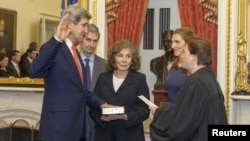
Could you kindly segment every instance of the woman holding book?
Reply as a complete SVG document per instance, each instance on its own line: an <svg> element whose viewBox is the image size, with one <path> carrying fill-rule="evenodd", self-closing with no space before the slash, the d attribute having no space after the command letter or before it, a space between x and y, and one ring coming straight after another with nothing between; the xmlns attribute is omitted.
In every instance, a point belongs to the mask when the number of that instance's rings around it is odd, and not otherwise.
<svg viewBox="0 0 250 141"><path fill-rule="evenodd" d="M143 101L138 98L138 96L142 95L149 99L149 90L148 86L146 82L146 75L136 71L140 69L141 64L138 51L135 47L130 41L126 40L120 40L116 42L110 49L108 57L108 71L100 74L94 89L94 93L98 96L106 101L110 104L112 104L124 107L125 111L124 114L102 115L102 111L99 109L91 108L90 114L96 124L94 141L98 141L145 141L143 123L149 116L149 110L147 105Z"/></svg>

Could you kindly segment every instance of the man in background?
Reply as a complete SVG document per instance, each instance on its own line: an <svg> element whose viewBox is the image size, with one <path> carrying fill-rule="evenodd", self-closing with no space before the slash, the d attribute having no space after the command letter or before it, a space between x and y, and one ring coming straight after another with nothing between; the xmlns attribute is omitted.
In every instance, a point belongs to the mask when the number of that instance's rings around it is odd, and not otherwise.
<svg viewBox="0 0 250 141"><path fill-rule="evenodd" d="M20 65L21 71L21 75L24 77L30 77L29 70L32 63L35 58L36 58L37 54L37 50L34 48L29 48L27 51L27 56L25 59L24 57L22 61L21 59Z"/></svg>
<svg viewBox="0 0 250 141"><path fill-rule="evenodd" d="M20 69L20 65L19 64L21 59L21 55L20 51L16 50L12 50L11 52L10 50L10 60L7 67L8 67L10 74L10 76L16 77L18 78L22 76L21 73Z"/></svg>
<svg viewBox="0 0 250 141"><path fill-rule="evenodd" d="M84 75L87 77L86 75L90 75L90 78L91 82L85 82L90 84L88 89L91 91L93 91L95 85L98 77L100 73L105 71L106 69L105 64L106 66L106 60L96 55L95 52L100 35L100 34L99 30L97 26L93 24L89 24L88 29L88 30L80 44L80 49L79 47L81 57L83 61L85 68L86 66L86 60L84 59L89 59L90 74L88 74ZM86 123L86 137L87 141L93 141L94 139L94 123L92 119L90 118L89 113L89 109L87 106L86 116L87 114Z"/></svg>
<svg viewBox="0 0 250 141"><path fill-rule="evenodd" d="M38 50L38 46L37 42L31 41L33 42L30 42L29 46L25 53L23 53L21 57L21 61L26 58L27 58L28 54L28 50L31 48L33 48L37 50ZM38 54L37 53L37 55L38 55Z"/></svg>

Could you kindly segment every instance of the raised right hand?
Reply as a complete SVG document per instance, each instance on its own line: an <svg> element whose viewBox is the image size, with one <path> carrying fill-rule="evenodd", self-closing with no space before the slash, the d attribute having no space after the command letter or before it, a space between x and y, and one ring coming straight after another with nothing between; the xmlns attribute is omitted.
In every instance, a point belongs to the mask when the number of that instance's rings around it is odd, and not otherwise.
<svg viewBox="0 0 250 141"><path fill-rule="evenodd" d="M65 15L64 15L60 21L59 26L58 24L57 29L55 35L60 41L62 41L68 37L71 31L71 30L68 25L69 25L70 21L70 16L71 15L67 14Z"/></svg>

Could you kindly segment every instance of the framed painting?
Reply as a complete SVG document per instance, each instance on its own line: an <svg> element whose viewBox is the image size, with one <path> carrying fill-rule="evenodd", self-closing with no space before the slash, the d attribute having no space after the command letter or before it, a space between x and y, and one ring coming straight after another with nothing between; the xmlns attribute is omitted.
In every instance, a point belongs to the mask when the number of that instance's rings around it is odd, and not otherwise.
<svg viewBox="0 0 250 141"><path fill-rule="evenodd" d="M13 49L16 49L16 36L17 16L17 12L15 10L11 10L3 8L0 8L0 52L8 54L9 51Z"/></svg>

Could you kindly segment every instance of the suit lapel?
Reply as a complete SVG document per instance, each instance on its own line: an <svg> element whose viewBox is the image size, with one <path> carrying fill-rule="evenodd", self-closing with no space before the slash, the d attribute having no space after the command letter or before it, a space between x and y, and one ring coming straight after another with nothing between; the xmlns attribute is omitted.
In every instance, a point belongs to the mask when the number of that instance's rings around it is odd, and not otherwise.
<svg viewBox="0 0 250 141"><path fill-rule="evenodd" d="M13 70L14 76L18 76L17 70L16 69L14 65L14 63L13 65L10 61L10 69ZM19 67L19 66L18 65L18 67ZM19 69L20 71L20 68Z"/></svg>
<svg viewBox="0 0 250 141"><path fill-rule="evenodd" d="M132 83L134 79L133 77L135 77L133 72L129 71L125 79L121 85L118 89L117 92L122 89L126 87L126 86L131 84ZM113 81L113 75L114 71L109 71L106 82L105 82L107 86L115 92L114 90ZM110 83L111 82L113 83Z"/></svg>
<svg viewBox="0 0 250 141"><path fill-rule="evenodd" d="M79 84L81 84L81 81L80 76L78 72L77 67L73 58L73 56L71 52L65 42L63 42L62 51L62 52L64 55L65 60L68 62L70 69L71 67L72 72L69 73L76 75L75 76L78 81L79 79ZM79 60L83 71L83 64L80 58ZM78 56L79 58L79 54L78 52Z"/></svg>
<svg viewBox="0 0 250 141"><path fill-rule="evenodd" d="M104 77L107 79L103 81L105 82L105 83L109 89L115 93L115 92L113 84L113 72L115 71L112 70L107 73L107 77ZM110 84L110 82L111 82L111 83Z"/></svg>
<svg viewBox="0 0 250 141"><path fill-rule="evenodd" d="M96 59L98 59L95 55L94 58L94 62L92 75L91 88L94 86L92 86L93 82L96 82L97 80L97 76L98 78L97 73L99 75L100 74L99 70L101 70L99 67L100 65L98 60Z"/></svg>
<svg viewBox="0 0 250 141"><path fill-rule="evenodd" d="M122 89L128 85L131 84L134 79L133 78L135 77L131 71L129 71L126 77L125 78L125 79L119 88L118 91Z"/></svg>
<svg viewBox="0 0 250 141"><path fill-rule="evenodd" d="M102 71L101 65L102 65L100 61L98 61L98 56L97 58L95 54L94 59L94 63L92 77L92 83L94 81L95 83L98 77L97 74L99 75L103 70Z"/></svg>

